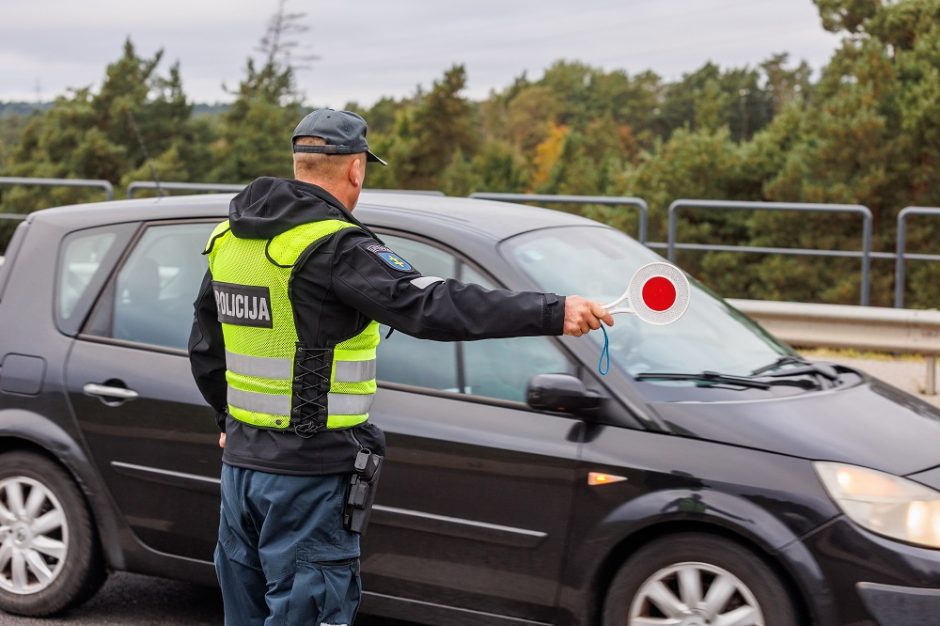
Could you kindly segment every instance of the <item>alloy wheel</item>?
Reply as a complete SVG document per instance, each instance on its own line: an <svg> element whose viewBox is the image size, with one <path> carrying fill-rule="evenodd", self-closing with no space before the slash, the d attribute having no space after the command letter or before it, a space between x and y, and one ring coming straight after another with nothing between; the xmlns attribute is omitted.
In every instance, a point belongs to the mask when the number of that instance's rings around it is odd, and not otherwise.
<svg viewBox="0 0 940 626"><path fill-rule="evenodd" d="M0 589L20 595L38 593L54 582L64 566L68 549L68 526L63 507L53 493L44 484L25 476L11 476L0 481Z"/></svg>
<svg viewBox="0 0 940 626"><path fill-rule="evenodd" d="M631 603L629 614L629 626L765 626L763 614L753 593L737 576L722 568L702 562L684 562L669 566L656 572L641 584Z"/></svg>

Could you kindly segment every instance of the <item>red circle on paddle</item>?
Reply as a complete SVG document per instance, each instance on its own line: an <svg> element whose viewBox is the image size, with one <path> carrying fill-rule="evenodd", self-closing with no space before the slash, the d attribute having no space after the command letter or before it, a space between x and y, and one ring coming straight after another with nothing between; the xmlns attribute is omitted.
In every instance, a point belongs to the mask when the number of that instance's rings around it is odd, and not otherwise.
<svg viewBox="0 0 940 626"><path fill-rule="evenodd" d="M645 282L642 288L642 298L645 305L652 310L659 312L665 311L673 306L676 300L676 289L672 281L662 276L654 276Z"/></svg>

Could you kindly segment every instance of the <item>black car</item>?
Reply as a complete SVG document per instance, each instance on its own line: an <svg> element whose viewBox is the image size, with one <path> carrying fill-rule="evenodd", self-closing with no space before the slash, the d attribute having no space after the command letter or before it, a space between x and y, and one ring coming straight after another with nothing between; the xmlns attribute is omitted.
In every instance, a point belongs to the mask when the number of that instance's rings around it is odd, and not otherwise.
<svg viewBox="0 0 940 626"><path fill-rule="evenodd" d="M940 624L940 413L913 397L847 367L808 363L693 280L690 310L674 326L656 327L623 315L609 332L612 367L606 377L597 373L602 334L581 338L525 338L455 343L423 342L395 332L380 348L375 422L388 434L389 454L363 553L365 612L431 624L768 625ZM0 273L0 609L39 616L74 606L94 593L109 570L124 570L214 584L211 557L217 532L220 449L214 418L193 383L185 350L194 296L207 263L200 252L212 226L226 215L228 196L201 196L82 205L36 212L18 229ZM355 215L379 232L387 245L424 273L492 286L542 290L614 300L636 268L660 257L616 230L571 214L496 202L399 194L364 194Z"/></svg>

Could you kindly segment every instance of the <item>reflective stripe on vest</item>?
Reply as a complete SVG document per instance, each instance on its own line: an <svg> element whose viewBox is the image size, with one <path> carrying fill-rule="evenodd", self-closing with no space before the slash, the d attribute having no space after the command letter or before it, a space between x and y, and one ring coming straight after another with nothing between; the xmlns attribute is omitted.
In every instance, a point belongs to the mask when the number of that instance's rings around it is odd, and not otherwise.
<svg viewBox="0 0 940 626"><path fill-rule="evenodd" d="M380 339L377 322L370 322L361 333L332 347L332 362L316 362L316 346L300 346L288 291L294 263L312 244L342 229L357 226L338 220L325 220L299 225L269 240L236 238L225 221L215 229L206 247L225 341L229 413L235 419L259 427L284 430L298 424L304 427L348 428L366 422L376 389L376 347ZM317 376L326 376L325 365L330 365L329 389L317 382Z"/></svg>
<svg viewBox="0 0 940 626"><path fill-rule="evenodd" d="M364 361L342 361L336 360L334 364L333 376L336 382L363 382L375 379L376 375L376 359L372 359Z"/></svg>
<svg viewBox="0 0 940 626"><path fill-rule="evenodd" d="M246 376L274 379L285 379L292 377L293 359L269 357L263 357L240 354L226 350L225 354L226 360L226 370Z"/></svg>
<svg viewBox="0 0 940 626"><path fill-rule="evenodd" d="M227 400L230 405L246 411L277 416L288 419L291 409L291 396L258 393L245 391L228 386ZM329 415L352 416L367 414L374 400L374 394L348 394L328 393L327 398Z"/></svg>
<svg viewBox="0 0 940 626"><path fill-rule="evenodd" d="M245 376L273 379L285 379L291 377L293 364L291 359L252 356L236 353L226 350L226 369L231 372ZM335 382L368 382L376 377L376 359L357 361L343 361L336 359L334 363L333 374Z"/></svg>

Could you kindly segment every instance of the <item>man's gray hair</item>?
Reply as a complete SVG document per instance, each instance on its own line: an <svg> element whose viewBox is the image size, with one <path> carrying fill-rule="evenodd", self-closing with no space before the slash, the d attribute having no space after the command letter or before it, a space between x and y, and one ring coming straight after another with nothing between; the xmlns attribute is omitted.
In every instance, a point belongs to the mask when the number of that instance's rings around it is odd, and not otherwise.
<svg viewBox="0 0 940 626"><path fill-rule="evenodd" d="M365 154L347 154L303 153L293 153L294 174L297 179L317 178L330 180L342 176L351 160L357 158L365 158ZM296 138L295 143L299 145L326 145L326 141L322 137L305 136Z"/></svg>

